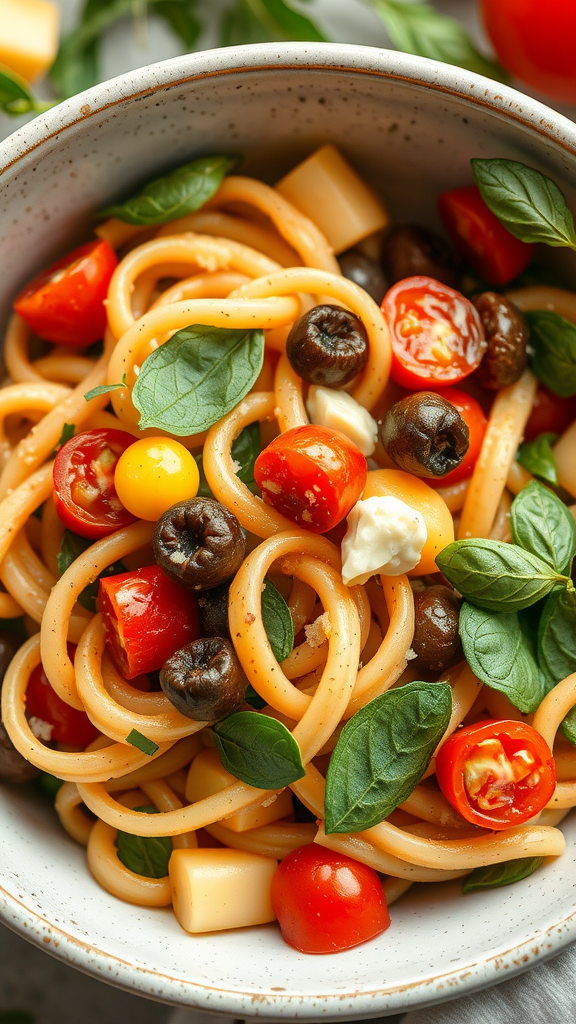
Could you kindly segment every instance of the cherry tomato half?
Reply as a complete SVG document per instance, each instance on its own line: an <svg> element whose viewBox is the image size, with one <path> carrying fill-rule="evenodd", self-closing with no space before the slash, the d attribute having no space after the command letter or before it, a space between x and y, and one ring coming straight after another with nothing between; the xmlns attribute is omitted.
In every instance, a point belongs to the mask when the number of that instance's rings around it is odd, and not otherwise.
<svg viewBox="0 0 576 1024"><path fill-rule="evenodd" d="M99 736L99 731L91 722L85 713L74 708L65 703L53 689L44 671L41 663L31 673L26 692L26 710L28 717L35 717L52 726L50 739L56 742L83 749ZM68 645L69 654L73 661L75 650L74 645Z"/></svg>
<svg viewBox="0 0 576 1024"><path fill-rule="evenodd" d="M313 954L340 952L370 940L385 931L390 926L390 918L381 884L374 870L343 855L312 843L294 850L281 862L272 880L271 899L285 942L302 952Z"/></svg>
<svg viewBox="0 0 576 1024"><path fill-rule="evenodd" d="M576 5L573 0L482 0L484 20L488 34L502 64L513 74L533 88L557 100L569 103L576 103L576 64L574 58L574 40L576 36Z"/></svg>
<svg viewBox="0 0 576 1024"><path fill-rule="evenodd" d="M106 310L104 304L111 278L118 261L114 252L106 241L94 241L80 247L59 260L41 273L25 286L14 302L14 309L24 320L34 333L51 342L76 347L83 347L103 337L106 325Z"/></svg>
<svg viewBox="0 0 576 1024"><path fill-rule="evenodd" d="M522 824L544 808L554 793L556 778L555 763L548 745L536 730L522 722L502 720L486 720L458 730L441 746L436 759L436 777L441 790L452 805L470 822L490 829L499 830Z"/></svg>
<svg viewBox="0 0 576 1024"><path fill-rule="evenodd" d="M417 276L400 280L386 293L381 308L390 330L393 350L391 374L394 380L402 386L414 390L446 386L456 383L475 371L487 346L482 325L476 309L466 297L444 284L426 276Z"/></svg>
<svg viewBox="0 0 576 1024"><path fill-rule="evenodd" d="M91 539L101 538L135 521L135 516L120 503L114 484L114 475L118 459L127 448L134 443L134 437L129 433L113 429L101 428L80 433L65 443L56 456L53 472L55 506L59 517L69 529L82 536Z"/></svg>
<svg viewBox="0 0 576 1024"><path fill-rule="evenodd" d="M98 606L103 615L108 648L115 662L126 680L158 670L175 652L200 636L197 600L194 594L172 582L157 565L151 565L140 569L101 579L99 583Z"/></svg>
<svg viewBox="0 0 576 1024"><path fill-rule="evenodd" d="M322 533L337 525L347 514L360 497L366 481L367 462L357 446L342 434L327 427L305 425L288 430L273 440L259 455L254 465L254 479L262 491L263 500L296 524L315 533Z"/></svg>
<svg viewBox="0 0 576 1024"><path fill-rule="evenodd" d="M552 433L561 435L576 419L576 396L564 397L556 395L541 384L536 393L532 410L525 429L524 440L528 441L532 440L542 433Z"/></svg>
<svg viewBox="0 0 576 1024"><path fill-rule="evenodd" d="M479 274L488 282L494 284L505 284L520 274L530 262L534 253L534 246L515 238L501 223L484 202L477 184L445 192L438 197L438 210L445 227L455 246Z"/></svg>
<svg viewBox="0 0 576 1024"><path fill-rule="evenodd" d="M487 419L479 403L471 396L462 390L454 388L447 388L437 392L454 405L468 426L469 434L469 445L468 450L459 466L444 476L435 480L430 479L426 480L431 486L444 487L464 480L471 476L482 446L487 426Z"/></svg>

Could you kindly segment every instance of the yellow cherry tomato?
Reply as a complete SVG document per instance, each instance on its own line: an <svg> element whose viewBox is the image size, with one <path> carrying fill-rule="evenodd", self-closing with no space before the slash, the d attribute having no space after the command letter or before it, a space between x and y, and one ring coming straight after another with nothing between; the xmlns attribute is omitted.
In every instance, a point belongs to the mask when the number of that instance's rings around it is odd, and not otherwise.
<svg viewBox="0 0 576 1024"><path fill-rule="evenodd" d="M363 499L375 496L394 496L419 511L425 522L428 535L421 553L420 563L407 575L414 576L427 575L438 571L435 560L440 551L454 540L454 528L452 516L446 504L440 495L421 479L403 471L391 469L381 469L368 472L366 486L362 495Z"/></svg>
<svg viewBox="0 0 576 1024"><path fill-rule="evenodd" d="M199 486L199 472L195 459L182 444L170 438L160 437L149 437L137 441L126 449L117 462L114 481L119 500L131 513L141 519L155 521L166 511L176 503L195 497Z"/></svg>

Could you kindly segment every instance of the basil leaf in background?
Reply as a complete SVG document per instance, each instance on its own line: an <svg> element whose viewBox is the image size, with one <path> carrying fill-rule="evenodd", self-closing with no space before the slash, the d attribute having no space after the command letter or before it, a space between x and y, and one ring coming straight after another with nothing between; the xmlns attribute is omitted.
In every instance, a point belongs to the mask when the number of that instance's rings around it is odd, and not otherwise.
<svg viewBox="0 0 576 1024"><path fill-rule="evenodd" d="M471 538L456 541L444 548L436 558L436 565L454 587L471 603L487 610L513 612L526 608L545 596L560 582L572 587L571 581L553 570L538 556L513 544L482 538Z"/></svg>
<svg viewBox="0 0 576 1024"><path fill-rule="evenodd" d="M263 789L280 789L303 777L305 773L298 744L288 729L277 720L254 712L236 712L212 727L214 738L223 766L235 777L253 787Z"/></svg>
<svg viewBox="0 0 576 1024"><path fill-rule="evenodd" d="M93 542L66 529L62 537L61 546L57 558L59 572L61 577L79 555L83 553ZM96 580L86 586L79 595L77 600L84 608L96 614L96 600L98 592L98 583L99 579L126 572L126 568L120 560L107 567L100 573Z"/></svg>
<svg viewBox="0 0 576 1024"><path fill-rule="evenodd" d="M85 393L84 397L87 402L102 395L109 393L126 386L125 381L124 382L107 385L101 385L96 387Z"/></svg>
<svg viewBox="0 0 576 1024"><path fill-rule="evenodd" d="M540 557L559 573L568 574L572 560L576 552L576 524L569 510L555 494L536 481L531 481L513 500L510 512L510 525L514 543Z"/></svg>
<svg viewBox="0 0 576 1024"><path fill-rule="evenodd" d="M252 686L251 684L248 684L244 699L250 706L256 710L261 710L267 706L267 702L262 698Z"/></svg>
<svg viewBox="0 0 576 1024"><path fill-rule="evenodd" d="M161 878L168 875L168 865L172 851L172 842L170 837L141 837L118 830L116 842L118 858L125 867L139 875L150 878ZM151 814L158 813L157 808L153 806L141 806L133 809L140 812Z"/></svg>
<svg viewBox="0 0 576 1024"><path fill-rule="evenodd" d="M56 452L69 440L75 435L75 425L73 424L64 423L60 438L56 446Z"/></svg>
<svg viewBox="0 0 576 1024"><path fill-rule="evenodd" d="M273 41L295 40L308 41L326 41L326 38L309 18L297 11L285 0L235 0L225 13L222 21L220 45L224 46Z"/></svg>
<svg viewBox="0 0 576 1024"><path fill-rule="evenodd" d="M166 22L177 37L181 40L187 51L193 50L203 28L202 21L198 18L196 0L163 0L163 2L151 2L149 6L152 13Z"/></svg>
<svg viewBox="0 0 576 1024"><path fill-rule="evenodd" d="M431 4L401 0L367 0L383 23L394 46L403 51L465 68L470 71L504 82L509 81L509 75L499 63L484 56L474 47L468 34L460 22L436 10Z"/></svg>
<svg viewBox="0 0 576 1024"><path fill-rule="evenodd" d="M517 614L508 614L486 611L464 602L460 608L459 629L465 657L474 674L489 687L505 694L514 706L526 714L534 712L546 693L546 687L540 673L533 645L522 630Z"/></svg>
<svg viewBox="0 0 576 1024"><path fill-rule="evenodd" d="M531 362L533 371L540 381L556 394L562 397L568 397L576 394L576 326L569 320L550 310L529 310L523 314L530 328L530 342L533 352Z"/></svg>
<svg viewBox="0 0 576 1024"><path fill-rule="evenodd" d="M150 757L156 753L159 747L156 743L135 729L132 729L128 736L126 737L126 741Z"/></svg>
<svg viewBox="0 0 576 1024"><path fill-rule="evenodd" d="M576 233L573 216L567 206L564 195L554 181L535 169L517 161L506 159L471 159L471 166L482 196L487 205L511 234L527 243L543 243L550 246L576 248Z"/></svg>
<svg viewBox="0 0 576 1024"><path fill-rule="evenodd" d="M534 475L553 485L558 485L557 471L552 446L558 439L559 435L552 433L542 433L532 441L523 443L519 447L516 458L517 462Z"/></svg>
<svg viewBox="0 0 576 1024"><path fill-rule="evenodd" d="M132 391L133 403L141 414L140 429L151 427L160 428L179 436L194 434L207 429L231 411L249 391L261 370L264 352L264 334L262 330L229 329L200 325L191 325L177 333L145 359Z"/></svg>
<svg viewBox="0 0 576 1024"><path fill-rule="evenodd" d="M576 670L576 595L559 589L551 594L544 605L538 631L538 658L541 669L550 688Z"/></svg>
<svg viewBox="0 0 576 1024"><path fill-rule="evenodd" d="M255 494L259 493L259 488L254 479L254 465L261 448L260 431L260 424L256 421L244 428L232 444L231 455L237 466L237 477ZM200 481L198 491L198 496L209 497L214 497L207 482L203 467L203 453L195 456L199 471Z"/></svg>
<svg viewBox="0 0 576 1024"><path fill-rule="evenodd" d="M516 860L503 862L478 868L471 872L463 881L462 892L464 893L501 887L517 882L529 876L540 867L544 860L543 856L531 858L520 858Z"/></svg>
<svg viewBox="0 0 576 1024"><path fill-rule="evenodd" d="M11 69L0 63L0 110L9 115L17 117L29 113L41 113L54 105L54 101L48 102L37 101L25 80Z"/></svg>
<svg viewBox="0 0 576 1024"><path fill-rule="evenodd" d="M39 788L43 795L54 801L59 790L63 784L63 781L55 776L45 772L42 772L35 781L36 786Z"/></svg>
<svg viewBox="0 0 576 1024"><path fill-rule="evenodd" d="M270 579L265 578L265 588L262 593L261 604L263 624L275 657L278 662L282 662L292 651L294 644L294 633L292 617L288 605Z"/></svg>
<svg viewBox="0 0 576 1024"><path fill-rule="evenodd" d="M167 223L199 209L216 193L225 175L237 165L239 156L207 156L196 159L145 185L137 195L120 204L111 206L99 212L98 217L115 217L132 225L149 226Z"/></svg>
<svg viewBox="0 0 576 1024"><path fill-rule="evenodd" d="M325 808L325 833L364 831L382 821L411 794L427 767L434 751L446 731L452 710L452 691L447 683L429 683L416 681L386 692L358 711L345 725L330 760L326 781Z"/></svg>

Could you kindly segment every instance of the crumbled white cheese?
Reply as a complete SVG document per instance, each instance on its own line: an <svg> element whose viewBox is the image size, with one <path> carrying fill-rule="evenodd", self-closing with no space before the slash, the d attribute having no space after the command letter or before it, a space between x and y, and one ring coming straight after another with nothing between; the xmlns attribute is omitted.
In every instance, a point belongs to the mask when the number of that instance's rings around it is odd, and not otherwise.
<svg viewBox="0 0 576 1024"><path fill-rule="evenodd" d="M31 716L28 721L30 729L35 737L42 742L51 742L54 727L53 725L36 716Z"/></svg>
<svg viewBox="0 0 576 1024"><path fill-rule="evenodd" d="M348 530L342 541L342 578L346 585L364 584L374 573L390 576L402 574L414 568L419 562L422 550L427 538L427 529L422 514L401 500L391 496L374 496L357 502L348 516Z"/></svg>
<svg viewBox="0 0 576 1024"><path fill-rule="evenodd" d="M418 656L418 654L412 649L414 648L409 648L406 653L405 657L406 661L415 660Z"/></svg>
<svg viewBox="0 0 576 1024"><path fill-rule="evenodd" d="M346 435L360 450L366 457L374 452L377 439L377 423L366 409L353 399L348 393L314 385L309 388L306 404L307 411L313 424L335 429Z"/></svg>

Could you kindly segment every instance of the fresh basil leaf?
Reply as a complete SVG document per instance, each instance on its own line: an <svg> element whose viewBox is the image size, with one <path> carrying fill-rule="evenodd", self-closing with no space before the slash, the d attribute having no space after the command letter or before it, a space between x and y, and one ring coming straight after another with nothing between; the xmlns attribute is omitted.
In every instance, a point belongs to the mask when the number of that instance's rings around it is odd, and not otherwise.
<svg viewBox="0 0 576 1024"><path fill-rule="evenodd" d="M464 602L460 610L459 630L466 659L474 674L489 687L505 694L514 706L526 714L534 712L546 693L546 687L540 673L533 645L522 630L517 614L508 614L486 611Z"/></svg>
<svg viewBox="0 0 576 1024"><path fill-rule="evenodd" d="M69 440L74 436L75 432L75 425L73 424L64 423L60 438L56 446L56 452Z"/></svg>
<svg viewBox="0 0 576 1024"><path fill-rule="evenodd" d="M203 27L202 21L198 18L196 0L162 0L162 2L151 2L149 6L151 12L165 21L175 34L182 42L187 51L194 49Z"/></svg>
<svg viewBox="0 0 576 1024"><path fill-rule="evenodd" d="M149 427L160 428L179 436L193 434L206 430L233 409L250 390L261 369L264 351L264 332L259 329L229 329L198 325L191 325L177 333L145 359L132 391L132 399L141 416L140 429Z"/></svg>
<svg viewBox="0 0 576 1024"><path fill-rule="evenodd" d="M248 684L244 699L254 710L261 710L267 706L267 702L262 698L252 686L251 684Z"/></svg>
<svg viewBox="0 0 576 1024"><path fill-rule="evenodd" d="M543 856L531 858L520 858L516 860L503 862L478 868L473 871L463 880L462 891L464 893L501 887L517 882L529 876L540 867L544 860Z"/></svg>
<svg viewBox="0 0 576 1024"><path fill-rule="evenodd" d="M287 604L270 579L266 577L265 588L262 593L261 602L263 624L275 657L278 662L282 662L292 651L294 643L294 633L292 617Z"/></svg>
<svg viewBox="0 0 576 1024"><path fill-rule="evenodd" d="M126 741L144 753L149 756L153 756L159 748L158 744L151 740L135 729L132 729L128 736L126 737Z"/></svg>
<svg viewBox="0 0 576 1024"><path fill-rule="evenodd" d="M137 874L150 878L162 878L168 875L168 865L172 851L172 842L170 837L141 837L118 830L116 842L118 858L125 867ZM133 809L140 812L150 814L158 813L157 808L153 806L141 806Z"/></svg>
<svg viewBox="0 0 576 1024"><path fill-rule="evenodd" d="M168 174L145 185L137 195L120 204L111 206L99 212L98 217L115 217L132 225L149 226L167 223L199 209L216 193L225 175L237 165L239 156L205 156L197 159L174 170Z"/></svg>
<svg viewBox="0 0 576 1024"><path fill-rule="evenodd" d="M410 795L422 776L449 723L452 707L452 692L448 683L429 683L417 681L385 692L357 712L344 727L330 760L326 781L325 808L325 833L362 831L379 823Z"/></svg>
<svg viewBox="0 0 576 1024"><path fill-rule="evenodd" d="M90 547L92 541L82 537L66 529L62 537L61 546L57 558L59 572L61 577L77 557ZM78 596L78 602L92 613L96 613L96 600L98 592L98 583L99 579L123 573L126 569L122 562L118 561L105 568L99 575L96 580L86 586Z"/></svg>
<svg viewBox="0 0 576 1024"><path fill-rule="evenodd" d="M558 439L558 435L553 433L543 433L530 442L526 442L520 445L516 456L517 462L534 475L553 485L558 485L557 470L552 446Z"/></svg>
<svg viewBox="0 0 576 1024"><path fill-rule="evenodd" d="M520 162L508 159L472 159L471 163L474 175L482 196L487 205L511 234L527 243L542 243L555 247L561 246L576 249L576 233L573 216L567 206L564 195L554 181L535 169Z"/></svg>
<svg viewBox="0 0 576 1024"><path fill-rule="evenodd" d="M0 110L11 116L19 116L29 113L38 113L46 110L53 106L54 102L40 102L34 96L25 80L11 69L0 63Z"/></svg>
<svg viewBox="0 0 576 1024"><path fill-rule="evenodd" d="M510 525L514 543L540 557L557 572L568 575L572 560L576 552L576 524L569 510L555 494L536 481L532 481L522 489L513 501L510 512Z"/></svg>
<svg viewBox="0 0 576 1024"><path fill-rule="evenodd" d="M261 448L260 431L260 424L256 421L244 428L232 444L231 451L231 456L237 467L236 471L239 479L255 494L259 493L259 489L254 479L254 465ZM195 457L198 466L200 481L197 494L204 497L214 497L205 476L203 465L203 454L201 453Z"/></svg>
<svg viewBox="0 0 576 1024"><path fill-rule="evenodd" d="M556 394L562 397L568 397L576 394L576 326L569 320L550 310L531 310L525 312L524 316L530 328L530 344L533 351L531 363L533 371L540 381Z"/></svg>
<svg viewBox="0 0 576 1024"><path fill-rule="evenodd" d="M538 658L540 666L550 688L576 670L576 595L565 590L556 590L548 597L543 609L538 630Z"/></svg>
<svg viewBox="0 0 576 1024"><path fill-rule="evenodd" d="M559 583L570 583L569 579L555 572L549 565L536 555L513 544L482 538L470 538L456 541L444 548L436 558L436 565L454 587L471 603L487 610L513 612L526 608L545 596Z"/></svg>
<svg viewBox="0 0 576 1024"><path fill-rule="evenodd" d="M226 12L222 21L221 42L222 46L273 41L295 40L308 41L326 41L326 38L311 20L296 10L285 0L236 0Z"/></svg>
<svg viewBox="0 0 576 1024"><path fill-rule="evenodd" d="M263 789L282 789L305 775L299 747L289 730L277 720L254 712L236 712L212 727L214 738L223 766L235 777L253 787Z"/></svg>
<svg viewBox="0 0 576 1024"><path fill-rule="evenodd" d="M125 387L125 381L124 382L118 383L107 385L101 385L92 389L83 396L87 402L97 397L114 391L121 388Z"/></svg>
<svg viewBox="0 0 576 1024"><path fill-rule="evenodd" d="M99 42L104 32L118 20L133 15L133 0L86 0L77 28L61 38L58 54L50 70L50 77L54 87L62 98L67 98L98 83L99 78L98 57Z"/></svg>
<svg viewBox="0 0 576 1024"><path fill-rule="evenodd" d="M465 68L469 70L503 82L509 80L508 74L499 63L484 56L474 47L469 36L460 22L436 10L431 4L401 0L367 0L383 23L393 44L400 50Z"/></svg>

